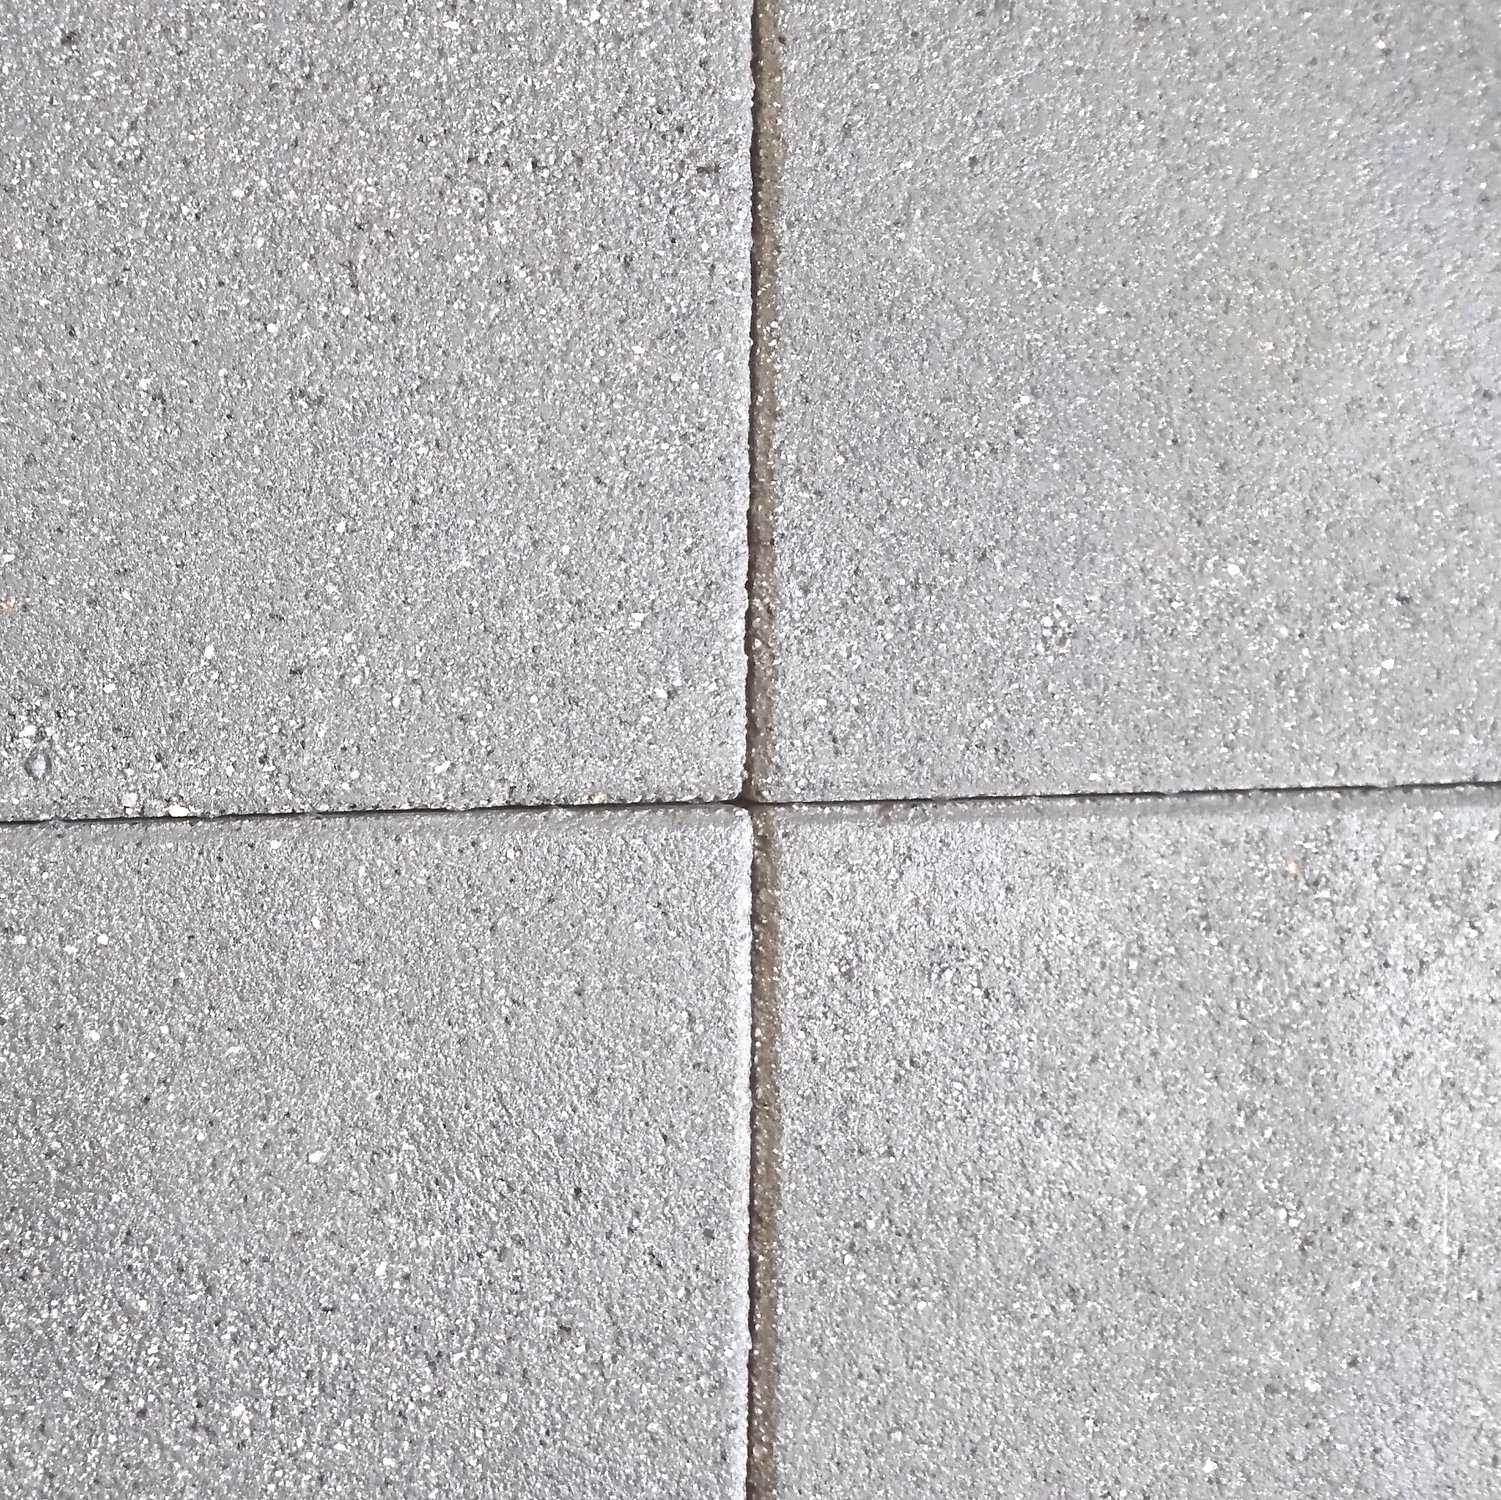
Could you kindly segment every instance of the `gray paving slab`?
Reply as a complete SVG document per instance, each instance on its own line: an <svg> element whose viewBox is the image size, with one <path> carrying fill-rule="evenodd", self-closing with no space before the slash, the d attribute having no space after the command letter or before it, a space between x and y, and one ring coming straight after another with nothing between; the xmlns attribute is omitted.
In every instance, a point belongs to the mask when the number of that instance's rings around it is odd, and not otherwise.
<svg viewBox="0 0 1501 1500"><path fill-rule="evenodd" d="M0 832L0 1489L8 1496L715 1496L743 1494L748 1011L747 829L742 814L474 816Z"/></svg>
<svg viewBox="0 0 1501 1500"><path fill-rule="evenodd" d="M776 0L778 45L768 49L769 153L777 163L768 266L773 561L769 726L762 790L801 797L1369 783L1497 777L1501 701L1501 420L1501 278L1494 198L1501 158L1495 115L1501 48L1493 7L1469 0L1422 8L1383 5L989 3Z"/></svg>
<svg viewBox="0 0 1501 1500"><path fill-rule="evenodd" d="M739 788L743 743L749 82L747 0L650 9L615 0L386 6L330 0L211 16L188 5L90 0L59 9L0 3L0 813L228 810L723 798Z"/></svg>
<svg viewBox="0 0 1501 1500"><path fill-rule="evenodd" d="M1501 1036L1501 804L1386 798L1218 804L1185 815L1133 803L1125 811L785 820L772 844L779 899L776 1175L779 1182L773 1404L780 1496L1195 1497L1495 1496L1501 1483L1501 1088L1494 1065Z"/></svg>

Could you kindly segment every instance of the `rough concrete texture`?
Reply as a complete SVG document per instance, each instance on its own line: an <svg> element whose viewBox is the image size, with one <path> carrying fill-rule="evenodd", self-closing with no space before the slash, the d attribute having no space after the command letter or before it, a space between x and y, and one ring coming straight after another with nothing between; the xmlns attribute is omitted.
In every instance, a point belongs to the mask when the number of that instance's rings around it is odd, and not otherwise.
<svg viewBox="0 0 1501 1500"><path fill-rule="evenodd" d="M1501 39L1492 5L1456 0L1438 6L1090 3L776 0L781 43L767 53L775 161L769 297L778 314L763 383L774 390L772 698L763 790L797 796L1205 787L1498 777L1501 694L1501 419L1501 265L1496 257Z"/></svg>
<svg viewBox="0 0 1501 1500"><path fill-rule="evenodd" d="M746 1287L747 830L740 814L484 817L0 834L0 1489L7 1496L719 1496L743 1494Z"/></svg>
<svg viewBox="0 0 1501 1500"><path fill-rule="evenodd" d="M738 788L742 753L748 172L747 0L653 9L619 0L383 6L333 0L237 9L137 0L42 6L0 2L0 806L13 814L462 804L725 797Z"/></svg>
<svg viewBox="0 0 1501 1500"><path fill-rule="evenodd" d="M1501 1492L1501 1085L1496 1072L1501 926L1501 804L1386 798L1216 804L1187 814L1132 803L1125 810L789 821L773 846L780 897L776 1412L780 1496L1243 1497L1443 1496L1482 1500Z"/></svg>

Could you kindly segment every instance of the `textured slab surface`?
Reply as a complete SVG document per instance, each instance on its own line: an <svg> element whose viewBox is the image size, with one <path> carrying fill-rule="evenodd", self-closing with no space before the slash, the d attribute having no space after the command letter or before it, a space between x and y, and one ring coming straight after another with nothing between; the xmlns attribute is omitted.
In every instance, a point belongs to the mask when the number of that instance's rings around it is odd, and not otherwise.
<svg viewBox="0 0 1501 1500"><path fill-rule="evenodd" d="M1494 199L1501 161L1494 114L1501 41L1491 7L1463 0L1436 7L985 3L778 0L779 81L775 373L775 696L767 790L800 795L1047 791L1451 779L1501 775L1495 726L1501 707L1501 420L1501 287Z"/></svg>
<svg viewBox="0 0 1501 1500"><path fill-rule="evenodd" d="M240 809L722 797L738 789L742 751L748 90L745 1L656 11L623 4L305 5L216 17L187 4L0 5L0 810Z"/></svg>
<svg viewBox="0 0 1501 1500"><path fill-rule="evenodd" d="M1387 798L1109 814L789 823L776 846L780 917L780 1274L775 1407L782 1497L897 1496L1494 1496L1501 1473L1501 1229L1501 1085L1495 1064L1501 1035L1501 807Z"/></svg>
<svg viewBox="0 0 1501 1500"><path fill-rule="evenodd" d="M5 1495L423 1496L739 1495L743 1493L747 991L746 827L738 816L405 819L0 836L0 1477Z"/></svg>

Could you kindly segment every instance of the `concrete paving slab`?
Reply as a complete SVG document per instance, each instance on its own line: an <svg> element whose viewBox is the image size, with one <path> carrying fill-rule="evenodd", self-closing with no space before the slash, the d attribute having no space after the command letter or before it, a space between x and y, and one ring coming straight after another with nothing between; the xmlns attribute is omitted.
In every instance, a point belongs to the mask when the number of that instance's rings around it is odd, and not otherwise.
<svg viewBox="0 0 1501 1500"><path fill-rule="evenodd" d="M184 4L92 0L66 8L0 5L0 745L0 814L151 812L724 798L739 788L743 750L748 189L747 0L654 10L611 0L591 4L267 5L213 20Z"/></svg>
<svg viewBox="0 0 1501 1500"><path fill-rule="evenodd" d="M770 740L762 791L800 797L1379 783L1501 776L1501 510L1494 499L1501 470L1501 275L1493 203L1501 162L1494 112L1501 48L1492 7L1468 0L1433 7L1047 3L886 4L871 0L776 0L779 46L768 48L769 152L777 164L766 280L776 311L762 384L774 417Z"/></svg>
<svg viewBox="0 0 1501 1500"><path fill-rule="evenodd" d="M492 816L0 832L0 1476L6 1496L742 1495L744 1479L748 1001L747 828L742 814Z"/></svg>
<svg viewBox="0 0 1501 1500"><path fill-rule="evenodd" d="M783 821L771 847L780 888L776 1156L779 1183L773 1407L780 1498L915 1495L1034 1497L1494 1496L1501 1473L1501 1089L1494 1064L1501 1037L1501 803L1390 798L1215 803L1184 814L1152 806L880 821L870 816Z"/></svg>

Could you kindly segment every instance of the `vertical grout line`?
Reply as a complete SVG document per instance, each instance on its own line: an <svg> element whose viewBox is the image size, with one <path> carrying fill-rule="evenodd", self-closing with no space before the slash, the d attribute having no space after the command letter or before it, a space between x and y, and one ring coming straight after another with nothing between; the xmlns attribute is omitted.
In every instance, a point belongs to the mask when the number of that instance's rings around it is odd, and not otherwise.
<svg viewBox="0 0 1501 1500"><path fill-rule="evenodd" d="M749 152L751 207L749 258L750 303L747 424L746 735L742 803L754 803L764 790L772 711L774 551L772 476L776 414L775 362L778 181L781 159L779 130L780 76L775 0L750 0L749 24L751 103ZM773 1500L775 1489L775 1439L776 1240L780 1158L779 1041L775 994L779 942L773 814L753 809L750 881L750 1006L749 1107L750 1153L747 1209L748 1343L746 1378L746 1500Z"/></svg>
<svg viewBox="0 0 1501 1500"><path fill-rule="evenodd" d="M746 745L742 800L753 801L761 794L770 742L772 703L772 601L774 588L773 465L777 400L775 375L778 244L777 240L778 190L782 153L780 134L781 71L774 0L751 0L750 27L751 119L749 154L751 171L749 386L747 461L748 471L746 662Z"/></svg>
<svg viewBox="0 0 1501 1500"><path fill-rule="evenodd" d="M746 1500L775 1500L776 1424L775 1381L778 1298L776 1255L781 1164L780 1029L775 991L781 951L773 813L754 811L752 816L751 925L750 1170L748 1240L749 1308L749 1350L747 1376L747 1435Z"/></svg>

